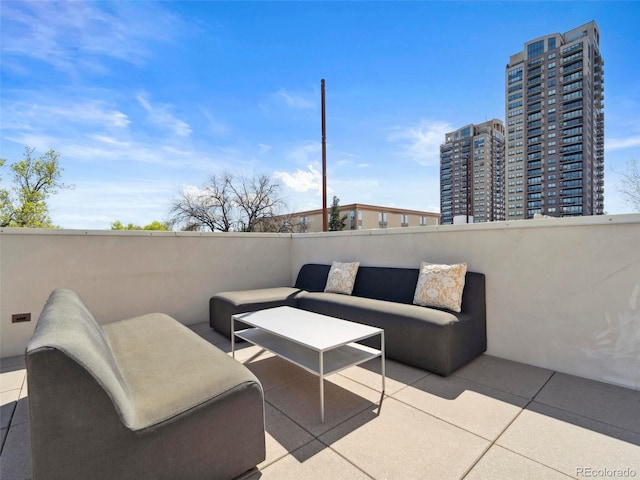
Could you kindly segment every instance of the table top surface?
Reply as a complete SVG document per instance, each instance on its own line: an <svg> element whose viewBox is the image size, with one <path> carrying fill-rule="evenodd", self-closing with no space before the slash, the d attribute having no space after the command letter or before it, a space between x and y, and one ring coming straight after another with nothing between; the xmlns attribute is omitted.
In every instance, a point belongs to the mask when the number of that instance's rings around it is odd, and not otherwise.
<svg viewBox="0 0 640 480"><path fill-rule="evenodd" d="M325 351L359 340L382 333L382 329L299 309L292 307L284 306L252 312L233 315L235 319L252 326L301 344L318 351Z"/></svg>

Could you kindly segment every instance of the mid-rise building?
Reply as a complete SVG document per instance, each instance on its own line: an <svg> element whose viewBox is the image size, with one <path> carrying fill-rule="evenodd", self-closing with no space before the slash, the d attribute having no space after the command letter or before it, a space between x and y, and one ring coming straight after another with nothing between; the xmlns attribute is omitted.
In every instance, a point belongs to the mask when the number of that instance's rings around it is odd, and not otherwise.
<svg viewBox="0 0 640 480"><path fill-rule="evenodd" d="M342 216L346 215L345 230L360 230L384 228L410 227L438 225L440 220L440 214L433 212L403 209L355 203L340 206ZM288 215L286 220L294 232L323 232L322 209L298 212Z"/></svg>
<svg viewBox="0 0 640 480"><path fill-rule="evenodd" d="M506 211L508 220L531 218L537 213L553 216L569 216L602 214L604 203L604 123L603 100L603 62L599 46L600 35L597 24L593 21L562 34L556 33L542 36L525 43L524 50L511 56L505 72L505 85L507 139L506 156Z"/></svg>
<svg viewBox="0 0 640 480"><path fill-rule="evenodd" d="M483 123L468 125L445 135L445 141L440 148L440 198L441 218L442 224L483 222L504 220L504 165L505 129L502 121L494 119Z"/></svg>

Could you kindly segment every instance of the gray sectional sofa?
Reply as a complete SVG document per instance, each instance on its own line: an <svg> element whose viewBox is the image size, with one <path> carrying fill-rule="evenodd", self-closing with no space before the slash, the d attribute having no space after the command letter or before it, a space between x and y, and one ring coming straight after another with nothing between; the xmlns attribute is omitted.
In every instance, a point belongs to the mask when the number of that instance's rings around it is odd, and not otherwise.
<svg viewBox="0 0 640 480"><path fill-rule="evenodd" d="M252 469L265 458L264 399L261 383L247 368L169 316L161 314L150 314L102 325L98 323L79 297L73 291L60 289L53 292L46 303L26 352L32 467L32 479L63 480L108 479L187 479L228 480Z"/></svg>
<svg viewBox="0 0 640 480"><path fill-rule="evenodd" d="M414 305L413 298L419 274L419 269L359 266L352 295L347 295L323 292L331 265L305 264L300 270L294 287L283 287L219 293L210 299L210 326L229 338L231 327L231 315L285 305L373 326L385 329L386 357L445 376L451 373L486 351L486 324L485 277L481 273L467 272L460 313Z"/></svg>

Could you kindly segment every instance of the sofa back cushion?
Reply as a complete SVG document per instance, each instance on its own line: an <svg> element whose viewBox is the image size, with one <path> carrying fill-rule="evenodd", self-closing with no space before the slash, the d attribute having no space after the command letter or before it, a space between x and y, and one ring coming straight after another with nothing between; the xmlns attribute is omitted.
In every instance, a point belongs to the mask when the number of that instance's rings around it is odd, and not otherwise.
<svg viewBox="0 0 640 480"><path fill-rule="evenodd" d="M102 328L76 293L67 289L57 289L52 292L41 313L34 333L27 347L27 366L29 370L29 356L34 354L49 355L49 352L57 351L65 355L86 370L108 394L125 424L133 422L134 412L128 389L115 360L108 340ZM46 362L38 362L43 371L29 371L30 385L37 386L39 376L47 377Z"/></svg>
<svg viewBox="0 0 640 480"><path fill-rule="evenodd" d="M352 295L360 297L410 304L412 303L419 273L418 269L381 267L367 267L359 266ZM296 281L295 287L312 292L323 292L331 265L311 264L305 264L301 268Z"/></svg>
<svg viewBox="0 0 640 480"><path fill-rule="evenodd" d="M354 288L353 295L374 299L394 302L408 304L412 303L419 273L418 269L383 267L360 267Z"/></svg>
<svg viewBox="0 0 640 480"><path fill-rule="evenodd" d="M419 268L372 267L360 266L357 274L352 296L397 302L412 305L419 274ZM484 316L485 306L485 279L484 274L466 271L466 275L461 308L462 312L473 310L475 314ZM323 292L331 265L313 264L306 264L301 267L294 287L311 292Z"/></svg>
<svg viewBox="0 0 640 480"><path fill-rule="evenodd" d="M301 267L294 287L311 292L323 292L325 288L329 272L331 267L330 265L316 264L306 264Z"/></svg>

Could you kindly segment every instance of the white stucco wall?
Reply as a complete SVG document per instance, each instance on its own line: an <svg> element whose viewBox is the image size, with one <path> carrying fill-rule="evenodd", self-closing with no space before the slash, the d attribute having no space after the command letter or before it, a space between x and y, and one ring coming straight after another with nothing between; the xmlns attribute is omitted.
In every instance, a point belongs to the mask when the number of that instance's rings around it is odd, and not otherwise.
<svg viewBox="0 0 640 480"><path fill-rule="evenodd" d="M209 298L215 293L226 290L291 284L290 250L291 238L285 235L253 234L209 234L158 232L132 232L4 229L0 233L0 357L23 354L44 303L53 289L61 287L71 288L79 293L99 322L103 323L151 312L164 312L186 324L209 321ZM11 324L11 314L31 312L32 322Z"/></svg>
<svg viewBox="0 0 640 480"><path fill-rule="evenodd" d="M223 234L51 231L0 230L0 357L23 354L44 302L53 288L68 287L78 291L101 323L153 311L166 312L185 324L208 321L208 299L217 291L291 285L303 263L359 260L363 265L380 266L417 267L422 260L447 263L467 261L470 270L485 273L487 290L488 354L640 390L640 215L608 216L378 230L313 234ZM32 313L31 323L11 324L11 313Z"/></svg>
<svg viewBox="0 0 640 480"><path fill-rule="evenodd" d="M362 265L408 267L417 268L422 260L446 263L467 262L470 270L486 274L488 338L488 353L500 357L640 390L640 215L616 215L609 216L527 221L338 233L295 235L292 253L292 276L305 262L328 263L332 261L360 261Z"/></svg>

